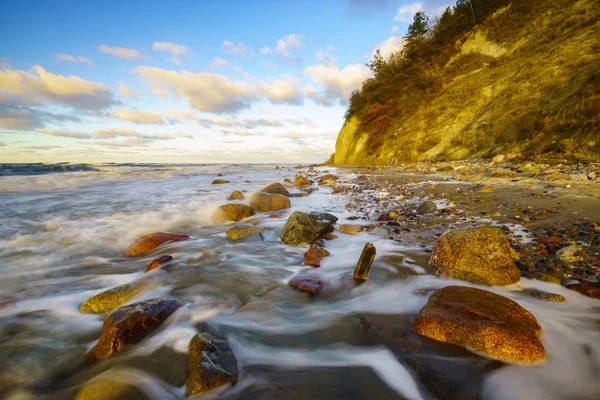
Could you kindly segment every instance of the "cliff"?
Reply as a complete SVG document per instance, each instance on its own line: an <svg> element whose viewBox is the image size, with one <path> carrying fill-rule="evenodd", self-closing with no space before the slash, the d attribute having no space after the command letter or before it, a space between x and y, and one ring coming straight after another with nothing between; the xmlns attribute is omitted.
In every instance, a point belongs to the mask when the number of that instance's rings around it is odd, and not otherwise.
<svg viewBox="0 0 600 400"><path fill-rule="evenodd" d="M405 162L455 160L473 157L492 157L497 154L513 154L523 158L551 160L598 160L600 153L600 6L596 0L485 1L473 2L481 7L477 22L465 27L465 21L457 19L465 0L459 0L456 7L446 12L442 19L430 25L427 34L413 40L411 47L374 67L375 77L364 82L361 89L353 93L345 122L337 139L333 163L341 165L393 165Z"/></svg>

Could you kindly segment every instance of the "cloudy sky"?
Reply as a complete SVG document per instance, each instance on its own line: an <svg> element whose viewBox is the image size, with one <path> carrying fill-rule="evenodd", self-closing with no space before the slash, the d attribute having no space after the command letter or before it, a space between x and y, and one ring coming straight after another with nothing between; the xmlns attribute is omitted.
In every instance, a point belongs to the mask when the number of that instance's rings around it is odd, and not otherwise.
<svg viewBox="0 0 600 400"><path fill-rule="evenodd" d="M333 152L337 133L342 125L348 97L371 73L365 65L377 47L386 55L400 48L401 40L414 13L421 8L433 15L453 1L332 0L324 1L57 1L1 0L0 8L0 162L322 162Z"/></svg>

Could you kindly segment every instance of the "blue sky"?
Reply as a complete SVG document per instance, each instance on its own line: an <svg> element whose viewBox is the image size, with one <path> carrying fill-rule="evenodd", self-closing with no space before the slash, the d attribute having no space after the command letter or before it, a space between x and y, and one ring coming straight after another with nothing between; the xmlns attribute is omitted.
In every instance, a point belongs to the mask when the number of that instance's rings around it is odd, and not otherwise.
<svg viewBox="0 0 600 400"><path fill-rule="evenodd" d="M0 162L115 162L322 162L333 151L337 133L342 124L348 96L371 73L364 65L378 47L386 54L401 49L401 39L413 14L420 9L434 15L451 1L398 1L374 0L314 1L12 1L2 0L0 4L0 100Z"/></svg>

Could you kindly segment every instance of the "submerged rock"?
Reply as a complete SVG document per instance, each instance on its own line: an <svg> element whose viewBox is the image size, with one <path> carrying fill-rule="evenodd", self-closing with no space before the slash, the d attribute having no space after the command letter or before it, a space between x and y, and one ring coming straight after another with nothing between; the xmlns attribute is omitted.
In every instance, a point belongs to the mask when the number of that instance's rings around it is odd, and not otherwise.
<svg viewBox="0 0 600 400"><path fill-rule="evenodd" d="M332 224L333 223L326 219L320 219L320 214L308 214L300 211L296 211L290 215L280 235L281 242L288 244L295 244L310 243L329 230Z"/></svg>
<svg viewBox="0 0 600 400"><path fill-rule="evenodd" d="M319 293L323 287L323 283L319 276L314 274L304 273L300 273L292 278L289 282L289 286L308 293L311 295L315 295Z"/></svg>
<svg viewBox="0 0 600 400"><path fill-rule="evenodd" d="M177 301L163 298L156 298L124 306L115 311L105 319L99 341L88 354L88 359L92 361L101 360L109 357L118 352L122 351L126 345L132 344L136 344L159 327L169 316L183 304Z"/></svg>
<svg viewBox="0 0 600 400"><path fill-rule="evenodd" d="M370 243L366 243L361 254L354 271L353 275L353 279L366 280L371 267L373 262L376 255L376 248Z"/></svg>
<svg viewBox="0 0 600 400"><path fill-rule="evenodd" d="M564 302L565 298L561 295L553 293L546 292L534 289L529 289L525 291L529 293L530 293L532 297L541 300L553 302Z"/></svg>
<svg viewBox="0 0 600 400"><path fill-rule="evenodd" d="M207 333L199 333L191 340L190 345L187 365L188 373L186 396L194 396L228 383L236 384L238 377L237 361L226 340L215 337Z"/></svg>
<svg viewBox="0 0 600 400"><path fill-rule="evenodd" d="M213 213L212 220L213 223L222 223L232 221L239 221L254 215L255 214L251 207L247 206L243 204L227 204L220 207Z"/></svg>
<svg viewBox="0 0 600 400"><path fill-rule="evenodd" d="M154 260L146 267L146 272L150 271L154 269L162 267L165 264L173 260L173 257L169 255L164 255Z"/></svg>
<svg viewBox="0 0 600 400"><path fill-rule="evenodd" d="M310 186L312 183L313 182L301 176L297 176L294 180L294 185L297 186Z"/></svg>
<svg viewBox="0 0 600 400"><path fill-rule="evenodd" d="M430 201L426 201L422 203L417 207L416 211L418 215L424 215L432 213L435 213L437 210L437 206L434 202Z"/></svg>
<svg viewBox="0 0 600 400"><path fill-rule="evenodd" d="M77 394L73 400L118 400L141 399L147 398L139 388L123 380L113 379L96 379L85 385Z"/></svg>
<svg viewBox="0 0 600 400"><path fill-rule="evenodd" d="M230 182L230 181L223 179L217 179L213 181L212 184L213 185L225 184L229 184Z"/></svg>
<svg viewBox="0 0 600 400"><path fill-rule="evenodd" d="M156 248L164 243L168 242L184 240L189 238L189 236L184 234L180 234L160 232L156 232L142 237L138 239L125 250L125 255L128 257L135 257L144 255L149 253Z"/></svg>
<svg viewBox="0 0 600 400"><path fill-rule="evenodd" d="M229 195L227 199L230 200L242 200L245 198L244 194L240 191L236 191L238 190L234 191Z"/></svg>
<svg viewBox="0 0 600 400"><path fill-rule="evenodd" d="M600 300L600 290L592 286L585 284L568 284L570 285L566 285L566 288L577 292L585 296L598 300Z"/></svg>
<svg viewBox="0 0 600 400"><path fill-rule="evenodd" d="M501 229L489 226L477 228L457 229L445 233L435 242L432 255L428 263L438 269L438 274L448 278L464 280L470 282L490 286L515 284L520 278L520 272L514 261L515 254Z"/></svg>
<svg viewBox="0 0 600 400"><path fill-rule="evenodd" d="M353 235L357 234L363 231L365 228L364 226L356 224L343 224L339 226L338 230L341 234L342 233Z"/></svg>
<svg viewBox="0 0 600 400"><path fill-rule="evenodd" d="M272 183L261 190L262 193L267 193L283 195L284 196L289 197L290 194L288 190L280 183Z"/></svg>
<svg viewBox="0 0 600 400"><path fill-rule="evenodd" d="M312 244L309 249L305 254L304 260L304 264L314 267L320 267L320 263L322 259L330 255L330 254L327 250L320 246L315 244Z"/></svg>
<svg viewBox="0 0 600 400"><path fill-rule="evenodd" d="M252 195L250 201L250 207L255 211L262 212L275 211L283 209L290 208L291 204L289 198L283 195L267 193L259 193Z"/></svg>
<svg viewBox="0 0 600 400"><path fill-rule="evenodd" d="M505 297L480 289L457 286L448 286L437 291L430 297L427 303L419 313L413 324L413 330L420 335L443 342L457 345L505 361L525 363L539 362L545 360L545 350L539 339L541 329L534 316L515 302Z"/></svg>
<svg viewBox="0 0 600 400"><path fill-rule="evenodd" d="M263 228L259 228L248 225L239 225L233 227L226 231L226 235L232 240L238 240L243 238L263 231Z"/></svg>
<svg viewBox="0 0 600 400"><path fill-rule="evenodd" d="M144 279L121 285L115 287L100 293L88 299L81 304L79 311L82 313L95 313L99 314L109 312L115 309L144 291L150 286L151 281Z"/></svg>

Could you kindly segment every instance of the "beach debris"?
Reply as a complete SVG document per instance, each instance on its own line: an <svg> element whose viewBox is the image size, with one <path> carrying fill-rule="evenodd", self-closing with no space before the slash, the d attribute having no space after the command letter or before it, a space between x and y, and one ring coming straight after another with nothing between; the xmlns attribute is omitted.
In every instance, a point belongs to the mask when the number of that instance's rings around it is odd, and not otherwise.
<svg viewBox="0 0 600 400"><path fill-rule="evenodd" d="M430 297L426 305L422 308L412 326L413 331L431 339L464 347L500 360L523 363L539 362L545 360L545 350L540 340L541 328L533 315L515 302L503 296L484 290L460 286L448 286L437 291Z"/></svg>

